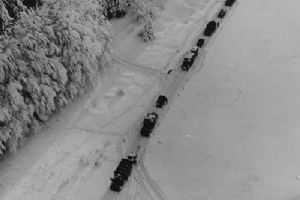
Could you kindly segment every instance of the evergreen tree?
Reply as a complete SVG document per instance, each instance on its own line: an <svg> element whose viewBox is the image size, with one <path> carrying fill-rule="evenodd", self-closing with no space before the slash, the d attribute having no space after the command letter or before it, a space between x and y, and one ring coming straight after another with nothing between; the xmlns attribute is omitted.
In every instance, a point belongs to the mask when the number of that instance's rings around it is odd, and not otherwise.
<svg viewBox="0 0 300 200"><path fill-rule="evenodd" d="M143 28L139 36L141 36L145 42L151 41L155 39L153 30L153 26L152 26L155 15L154 14L151 6L144 1L142 0L133 0L132 3L132 7L136 16L137 20L144 24Z"/></svg>
<svg viewBox="0 0 300 200"><path fill-rule="evenodd" d="M142 34L143 36L144 41L147 42L154 40L155 38L152 26L152 22L149 20L145 23Z"/></svg>

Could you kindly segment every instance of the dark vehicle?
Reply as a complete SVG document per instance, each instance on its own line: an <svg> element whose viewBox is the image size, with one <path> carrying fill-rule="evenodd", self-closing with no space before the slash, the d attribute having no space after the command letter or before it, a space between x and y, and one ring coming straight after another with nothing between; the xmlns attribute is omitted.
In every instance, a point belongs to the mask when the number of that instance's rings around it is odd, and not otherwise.
<svg viewBox="0 0 300 200"><path fill-rule="evenodd" d="M214 21L210 21L207 25L205 30L204 31L204 35L206 36L210 36L214 33L218 26L218 23Z"/></svg>
<svg viewBox="0 0 300 200"><path fill-rule="evenodd" d="M110 178L111 182L110 188L111 190L116 192L120 192L125 183L128 179L132 171L132 168L135 163L136 165L136 159L137 157L138 156L130 154L127 159L122 159L114 172L114 177Z"/></svg>
<svg viewBox="0 0 300 200"><path fill-rule="evenodd" d="M168 103L168 100L166 96L160 95L159 96L156 102L156 108L161 108Z"/></svg>
<svg viewBox="0 0 300 200"><path fill-rule="evenodd" d="M200 38L197 42L197 47L200 48L204 45L205 40L201 38L201 40Z"/></svg>
<svg viewBox="0 0 300 200"><path fill-rule="evenodd" d="M181 66L181 69L184 71L188 71L193 64L195 60L195 59L198 55L198 52L199 50L197 46L194 46L186 57L185 57Z"/></svg>
<svg viewBox="0 0 300 200"><path fill-rule="evenodd" d="M219 18L223 18L226 14L226 11L223 9L221 9L220 12L219 12L217 17Z"/></svg>
<svg viewBox="0 0 300 200"><path fill-rule="evenodd" d="M225 6L231 7L235 2L235 0L226 0L225 2Z"/></svg>
<svg viewBox="0 0 300 200"><path fill-rule="evenodd" d="M192 64L190 59L188 58L184 58L183 62L181 66L181 69L184 71L188 71Z"/></svg>
<svg viewBox="0 0 300 200"><path fill-rule="evenodd" d="M150 134L155 126L156 122L158 118L158 115L157 114L153 112L154 113L148 113L143 122L143 125L141 129L140 134L145 137L149 137L150 135Z"/></svg>
<svg viewBox="0 0 300 200"><path fill-rule="evenodd" d="M190 57L185 57L181 66L181 69L184 71L188 71L192 65L194 61L193 56L192 54Z"/></svg>
<svg viewBox="0 0 300 200"><path fill-rule="evenodd" d="M131 163L132 162L134 164L138 163L137 162L137 155L131 152L128 156L128 161L129 159Z"/></svg>
<svg viewBox="0 0 300 200"><path fill-rule="evenodd" d="M114 173L114 177L115 177L119 175L123 177L121 178L125 181L124 182L128 180L129 175L131 174L131 169L129 168L124 169L126 168L117 168Z"/></svg>
<svg viewBox="0 0 300 200"><path fill-rule="evenodd" d="M191 49L191 53L193 53L193 54L192 58L194 62L195 59L198 55L198 51L199 51L197 46L195 46Z"/></svg>

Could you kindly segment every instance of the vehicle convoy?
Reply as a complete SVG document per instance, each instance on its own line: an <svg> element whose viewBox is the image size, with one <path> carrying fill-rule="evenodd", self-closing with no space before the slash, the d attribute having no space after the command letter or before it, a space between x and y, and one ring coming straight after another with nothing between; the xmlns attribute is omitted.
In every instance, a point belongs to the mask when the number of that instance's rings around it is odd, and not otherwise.
<svg viewBox="0 0 300 200"><path fill-rule="evenodd" d="M137 155L132 153L124 159L122 159L114 172L114 176L110 178L111 182L110 189L115 192L120 192L128 179L132 172L133 165L137 164ZM199 53L200 48L204 47L206 37L203 36L211 36L215 32L219 25L219 21L222 21L217 19L217 22L213 20L207 24L202 36L202 38L198 39L196 45L192 47L192 49L185 55L180 68L184 71L188 71L192 66L195 60ZM140 131L140 136L149 138L156 124L159 117L157 113L152 111L150 112L144 117ZM163 95L159 95L156 101L155 106L156 110L161 109L168 104L168 98ZM227 10L225 7L218 12L217 17L220 19L225 17ZM225 0L225 6L232 6L235 0ZM117 14L113 13L110 13L112 18L115 15L124 15L124 13L117 10ZM170 69L166 72L169 74L174 70ZM117 2L117 0L111 0L111 2ZM138 145L138 150L140 147Z"/></svg>
<svg viewBox="0 0 300 200"><path fill-rule="evenodd" d="M154 112L150 113L148 113L146 117L144 119L142 127L140 132L141 136L145 137L149 137L151 132L152 132L152 131L156 124L157 118L158 120L158 115Z"/></svg>
<svg viewBox="0 0 300 200"><path fill-rule="evenodd" d="M167 104L168 102L168 100L166 96L160 95L159 96L156 102L156 108L161 108Z"/></svg>
<svg viewBox="0 0 300 200"><path fill-rule="evenodd" d="M132 171L133 165L136 164L136 160L137 156L132 154L130 154L126 159L122 159L118 166L114 172L114 177L110 178L111 182L110 188L112 191L119 192L121 191L125 183L128 179ZM199 53L199 49L203 47L205 40L204 38L199 38L197 43L185 56L182 63L181 68L184 71L188 71L192 66L195 60ZM155 126L158 119L158 114L155 112L149 112L143 120L141 129L139 134L143 137L149 137ZM211 36L215 32L219 25L219 22L212 20L207 25L203 33L206 36ZM168 102L168 98L163 95L159 95L156 101L155 107L160 109L164 107ZM221 9L216 17L223 18L226 14L226 9ZM225 6L231 6L236 0L228 0L225 2ZM169 74L172 72L172 68L166 73Z"/></svg>
<svg viewBox="0 0 300 200"><path fill-rule="evenodd" d="M231 7L235 2L237 0L226 0L225 2L225 6Z"/></svg>
<svg viewBox="0 0 300 200"><path fill-rule="evenodd" d="M110 178L111 182L110 188L112 191L119 192L123 189L122 188L130 175L131 174L133 165L136 164L137 155L133 154L130 154L126 159L122 159L114 172L114 177L112 177Z"/></svg>

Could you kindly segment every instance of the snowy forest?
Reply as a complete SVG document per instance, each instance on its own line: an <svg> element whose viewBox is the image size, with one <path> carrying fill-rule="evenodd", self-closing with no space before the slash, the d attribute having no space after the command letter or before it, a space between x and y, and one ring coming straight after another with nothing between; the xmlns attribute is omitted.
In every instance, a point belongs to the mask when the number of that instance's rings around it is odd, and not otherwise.
<svg viewBox="0 0 300 200"><path fill-rule="evenodd" d="M58 110L95 85L100 73L107 71L112 55L111 44L113 39L105 26L111 18L123 17L130 9L144 25L144 29L141 34L145 41L154 39L152 28L153 12L142 0L56 0L0 0L0 41L0 155L7 151L16 151L17 147L23 142L26 137L33 133Z"/></svg>

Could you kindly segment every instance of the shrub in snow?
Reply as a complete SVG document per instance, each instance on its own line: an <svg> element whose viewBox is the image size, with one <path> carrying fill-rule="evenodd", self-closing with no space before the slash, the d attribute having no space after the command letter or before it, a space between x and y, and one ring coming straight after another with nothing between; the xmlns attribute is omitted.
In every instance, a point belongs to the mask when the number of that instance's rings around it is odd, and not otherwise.
<svg viewBox="0 0 300 200"><path fill-rule="evenodd" d="M147 42L154 40L155 38L152 25L152 23L150 20L146 23L145 24L141 33L141 37L142 36L144 41Z"/></svg>
<svg viewBox="0 0 300 200"><path fill-rule="evenodd" d="M130 7L132 9L131 10L137 20L138 21L144 24L143 29L139 34L143 39L145 42L150 41L154 39L153 29L152 24L152 22L155 16L151 6L150 3L144 0L100 0L100 4L104 9L104 15L109 19L115 17L119 18L124 16L127 12Z"/></svg>
<svg viewBox="0 0 300 200"><path fill-rule="evenodd" d="M49 0L49 4L42 6L41 9L33 10L21 11L19 20L0 37L0 155L4 151L8 149L13 151L28 133L36 129L40 123L46 121L58 107L66 104L72 100L76 95L83 93L86 88L94 84L99 73L110 60L110 47L111 37L105 29L103 25L105 21L102 13L100 4L92 0Z"/></svg>
<svg viewBox="0 0 300 200"><path fill-rule="evenodd" d="M115 17L119 18L125 16L126 12L127 14L128 9L131 5L132 4L132 0L100 0L99 2L103 8L104 12L103 12L105 16L109 19Z"/></svg>
<svg viewBox="0 0 300 200"><path fill-rule="evenodd" d="M151 41L155 39L153 30L153 26L152 26L155 16L151 6L150 5L145 3L145 1L141 0L133 0L132 5L132 9L133 9L136 16L137 21L139 21L143 23L144 25L142 30L139 34L139 36L141 36L145 42Z"/></svg>

